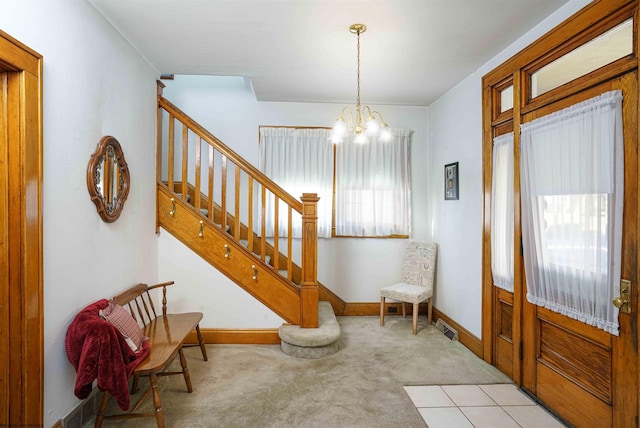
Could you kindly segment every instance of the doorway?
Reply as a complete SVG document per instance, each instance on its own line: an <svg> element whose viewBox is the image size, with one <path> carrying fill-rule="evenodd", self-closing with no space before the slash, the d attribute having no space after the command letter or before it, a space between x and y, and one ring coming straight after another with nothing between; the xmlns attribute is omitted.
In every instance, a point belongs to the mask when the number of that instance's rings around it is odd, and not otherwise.
<svg viewBox="0 0 640 428"><path fill-rule="evenodd" d="M491 195L484 208L485 224L491 224L492 174L492 151L494 138L513 132L513 236L510 243L513 260L511 266L513 291L498 287L492 272L491 226L485 227L483 250L483 358L512 378L515 383L572 426L585 427L637 426L638 405L638 254L638 114L637 1L612 0L592 3L483 78L484 185ZM631 283L630 313L620 312L617 317L619 336L530 302L525 268L530 251L523 248L523 184L521 180L521 125L613 90L622 91L622 115L624 147L624 192L621 255L621 278ZM568 77L541 82L542 72L569 61L568 56L606 39L607 34L620 34L626 30L628 36L628 49ZM613 308L610 299L606 304Z"/></svg>

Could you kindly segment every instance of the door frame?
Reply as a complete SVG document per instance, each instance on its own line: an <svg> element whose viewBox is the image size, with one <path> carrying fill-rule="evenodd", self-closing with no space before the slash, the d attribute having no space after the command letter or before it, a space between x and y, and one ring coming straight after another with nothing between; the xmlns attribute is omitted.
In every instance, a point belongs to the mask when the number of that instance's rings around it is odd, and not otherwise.
<svg viewBox="0 0 640 428"><path fill-rule="evenodd" d="M492 148L496 129L507 127L518 130L524 114L558 101L598 84L638 69L638 37L640 25L638 14L638 0L608 0L593 2L582 9L514 56L483 77L483 247L482 302L483 322L482 329L483 359L491 364L498 366L497 350L494 338L501 328L496 322L498 291L493 285L491 270L491 208ZM561 56L591 39L614 21L619 20L621 16L634 16L634 54L624 58L540 96L533 100L528 99L528 74L539 64ZM523 331L523 319L531 317L531 309L524 296L525 285L523 261L520 255L520 185L519 174L515 174L514 179L514 261L514 291L512 324L511 328L512 346L510 350L512 365L509 375L516 385L528 389L532 381L531 373L535 368L535 359L523 358L527 352L527 343L533 343L535 331ZM512 83L514 90L513 108L503 112L500 108L500 91ZM637 316L639 307L636 290L634 296L632 326L639 335L636 340L640 341ZM519 172L519 132L514 132L514 169ZM640 266L640 257L637 252L633 255L636 266ZM640 401L635 404L635 414L640 414ZM614 408L614 421L617 413L623 410ZM638 380L636 375L632 381L637 385Z"/></svg>
<svg viewBox="0 0 640 428"><path fill-rule="evenodd" d="M42 186L43 159L42 154L42 79L43 65L42 56L0 30L0 268L0 378L0 426L42 426L44 394L43 283Z"/></svg>

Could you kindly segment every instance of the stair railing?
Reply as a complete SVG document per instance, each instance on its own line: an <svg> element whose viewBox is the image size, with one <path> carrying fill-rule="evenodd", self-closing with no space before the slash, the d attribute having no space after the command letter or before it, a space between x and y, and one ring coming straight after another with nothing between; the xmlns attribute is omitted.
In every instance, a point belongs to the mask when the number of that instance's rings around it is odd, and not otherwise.
<svg viewBox="0 0 640 428"><path fill-rule="evenodd" d="M301 327L317 328L318 294L317 271L317 203L319 199L316 194L303 194L300 202L161 95L163 84L159 81L157 129L157 186L164 186L177 197L188 203L212 224L227 232L228 236L243 244L249 251L258 255L263 262L289 281L293 282L294 262L301 267L300 296ZM294 239L294 220L302 223L301 240ZM273 256L268 264L267 251L268 244L273 248Z"/></svg>

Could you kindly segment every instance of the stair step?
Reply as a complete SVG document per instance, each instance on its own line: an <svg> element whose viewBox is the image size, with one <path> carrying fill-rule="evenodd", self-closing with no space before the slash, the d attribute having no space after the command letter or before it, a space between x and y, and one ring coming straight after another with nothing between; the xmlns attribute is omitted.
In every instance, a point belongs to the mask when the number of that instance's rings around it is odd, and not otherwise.
<svg viewBox="0 0 640 428"><path fill-rule="evenodd" d="M319 326L317 329L309 328L302 328L296 325L284 325L279 328L279 336L281 340L281 350L288 355L300 358L314 359L326 357L335 354L339 349L339 342L341 331L332 307L330 303L326 301L320 301L318 305L318 318Z"/></svg>

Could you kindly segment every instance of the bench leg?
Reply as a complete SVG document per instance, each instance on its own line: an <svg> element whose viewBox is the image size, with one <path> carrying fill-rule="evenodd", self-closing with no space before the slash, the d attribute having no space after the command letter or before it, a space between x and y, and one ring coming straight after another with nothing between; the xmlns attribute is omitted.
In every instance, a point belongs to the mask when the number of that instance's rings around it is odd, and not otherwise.
<svg viewBox="0 0 640 428"><path fill-rule="evenodd" d="M131 388L131 394L133 394L137 392L138 390L139 376L138 374L134 374L133 380Z"/></svg>
<svg viewBox="0 0 640 428"><path fill-rule="evenodd" d="M414 305L413 303L413 314L412 331L413 335L416 335L417 333L418 313L419 308L419 304L415 303Z"/></svg>
<svg viewBox="0 0 640 428"><path fill-rule="evenodd" d="M200 330L199 323L196 327L196 330L198 341L201 351L204 361L208 361L208 358L205 345L204 342L203 337Z"/></svg>
<svg viewBox="0 0 640 428"><path fill-rule="evenodd" d="M102 397L96 418L94 427L97 428L101 428L105 413L108 402L108 394L105 390L102 394Z"/></svg>
<svg viewBox="0 0 640 428"><path fill-rule="evenodd" d="M181 367L182 365L182 372L184 377L188 392L190 393L193 391L191 382L188 368L186 359L184 355L183 350L184 349L180 348L179 352Z"/></svg>
<svg viewBox="0 0 640 428"><path fill-rule="evenodd" d="M153 400L155 411L156 420L158 428L165 428L164 420L164 416L161 403L160 395L158 389L157 382L157 378L155 373L151 373L149 377L153 395Z"/></svg>
<svg viewBox="0 0 640 428"><path fill-rule="evenodd" d="M384 326L384 318L385 312L384 314L385 304L385 297L383 296L381 296L380 305L380 326Z"/></svg>

